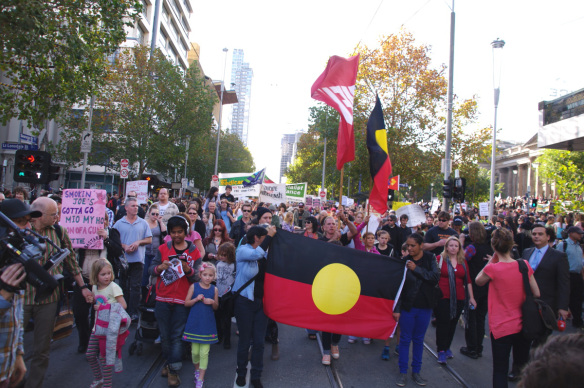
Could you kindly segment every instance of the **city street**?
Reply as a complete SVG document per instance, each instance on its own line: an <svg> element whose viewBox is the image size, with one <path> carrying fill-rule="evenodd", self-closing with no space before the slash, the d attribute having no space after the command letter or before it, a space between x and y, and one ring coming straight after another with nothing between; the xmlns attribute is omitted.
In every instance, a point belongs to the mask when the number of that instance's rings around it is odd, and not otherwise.
<svg viewBox="0 0 584 388"><path fill-rule="evenodd" d="M340 345L340 360L333 360L331 368L321 365L321 355L318 341L308 340L305 330L280 324L280 361L270 360L271 345L266 344L262 381L265 387L393 387L395 378L398 374L397 357L393 352L395 346L391 345L391 357L388 362L380 359L383 342L375 339L370 346L360 342L348 344L346 335L342 337ZM452 348L455 358L450 360L447 367L440 366L429 350L425 350L422 374L428 381L427 387L490 387L492 362L489 339L485 339L485 350L481 359L473 360L461 355L458 350L464 343L464 330L458 326ZM88 387L92 381L90 368L83 355L77 353L77 336L75 330L71 337L52 343L50 365L45 380L44 387ZM130 388L167 388L166 379L160 377L161 362L159 345L144 342L142 355L129 356L128 349L133 341L135 328L133 324L131 334L123 350L124 372L114 375L114 386ZM205 383L205 387L234 387L237 340L234 324L231 350L225 350L219 345L212 345ZM192 387L193 364L185 359L181 373L182 387ZM427 330L426 343L429 349L435 350L435 330L431 327ZM25 333L25 350L32 349L32 332ZM569 324L566 333L576 331ZM29 362L30 352L26 351L25 360ZM410 379L407 386L412 387L416 386ZM510 387L516 386L510 382Z"/></svg>

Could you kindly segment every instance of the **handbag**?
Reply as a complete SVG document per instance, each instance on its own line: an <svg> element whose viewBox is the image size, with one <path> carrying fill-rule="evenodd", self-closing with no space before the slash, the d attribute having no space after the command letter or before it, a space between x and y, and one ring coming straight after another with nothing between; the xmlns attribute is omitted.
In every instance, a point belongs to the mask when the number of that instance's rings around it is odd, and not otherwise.
<svg viewBox="0 0 584 388"><path fill-rule="evenodd" d="M524 287L526 298L522 306L522 333L525 338L531 340L540 338L555 329L557 330L557 323L555 314L549 305L541 299L534 298L529 284L528 275L528 269L524 260L517 260L521 274L522 274Z"/></svg>
<svg viewBox="0 0 584 388"><path fill-rule="evenodd" d="M65 292L59 303L59 307L58 308L54 326L52 338L54 341L68 337L72 333L73 329L74 318L73 311L68 293L69 292Z"/></svg>
<svg viewBox="0 0 584 388"><path fill-rule="evenodd" d="M229 291L224 294L220 299L220 305L224 306L223 308L227 309L233 317L234 313L235 300L239 294L255 280L259 274L259 272L246 282L241 288L236 291Z"/></svg>

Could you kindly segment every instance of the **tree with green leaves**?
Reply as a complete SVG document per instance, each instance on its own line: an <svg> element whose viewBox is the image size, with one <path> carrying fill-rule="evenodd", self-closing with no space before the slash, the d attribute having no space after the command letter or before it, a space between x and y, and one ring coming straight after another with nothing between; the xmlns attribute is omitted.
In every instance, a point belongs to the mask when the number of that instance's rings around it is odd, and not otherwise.
<svg viewBox="0 0 584 388"><path fill-rule="evenodd" d="M540 165L537 170L539 177L549 183L555 182L556 194L561 201L571 202L573 204L567 208L570 210L584 210L584 152L546 149L543 154L535 160Z"/></svg>
<svg viewBox="0 0 584 388"><path fill-rule="evenodd" d="M6 81L0 84L0 121L4 123L13 118L24 120L32 127L43 128L49 120L56 118L61 109L84 101L104 84L108 63L107 57L116 51L126 37L125 26L133 26L142 6L140 0L50 0L42 1L20 0L4 0L0 5L0 73Z"/></svg>
<svg viewBox="0 0 584 388"><path fill-rule="evenodd" d="M431 63L429 46L417 44L411 34L403 30L399 34L382 37L378 46L371 48L364 46L356 48L361 55L354 102L355 160L345 165L343 193L355 194L360 180L364 192L370 187L370 177L366 144L366 124L378 93L382 104L386 123L389 155L393 166L393 175L400 175L401 182L409 184L408 199L419 200L440 173L440 161L444 157L446 120L447 88L444 65L434 68ZM291 181L308 181L312 188L319 183L322 163L323 137L327 135L327 164L326 185L328 189L339 187L340 175L334 168L336 153L336 129L338 125L338 115L329 108L315 107L311 109L309 130L300 140L296 161L289 169L287 176ZM474 128L477 114L477 101L473 98L455 103L453 109L452 150L453 169L461 169L461 176L467 177L467 184L475 185L478 173L478 162L483 161L489 150L490 129L486 128ZM330 119L326 121L326 135L323 131L323 120L325 116Z"/></svg>

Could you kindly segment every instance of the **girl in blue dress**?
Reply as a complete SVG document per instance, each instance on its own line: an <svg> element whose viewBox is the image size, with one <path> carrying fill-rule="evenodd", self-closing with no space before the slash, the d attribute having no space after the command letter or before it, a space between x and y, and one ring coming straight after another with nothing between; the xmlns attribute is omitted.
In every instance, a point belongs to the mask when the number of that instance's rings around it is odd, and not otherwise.
<svg viewBox="0 0 584 388"><path fill-rule="evenodd" d="M200 282L192 284L189 289L185 302L185 307L191 307L185 328L183 340L191 342L192 356L192 360L195 367L194 381L197 388L203 388L204 377L208 364L208 357L210 348L210 344L217 343L218 339L214 312L218 307L218 290L212 283L216 277L216 269L214 265L204 261L199 268L200 274Z"/></svg>

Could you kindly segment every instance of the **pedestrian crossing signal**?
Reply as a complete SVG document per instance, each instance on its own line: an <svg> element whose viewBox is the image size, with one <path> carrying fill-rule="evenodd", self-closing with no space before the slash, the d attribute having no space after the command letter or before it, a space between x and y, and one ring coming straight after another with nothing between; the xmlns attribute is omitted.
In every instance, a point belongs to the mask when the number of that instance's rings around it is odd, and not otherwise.
<svg viewBox="0 0 584 388"><path fill-rule="evenodd" d="M15 162L13 179L17 182L20 182L36 184L45 184L50 182L51 155L45 151L35 151L17 150L15 156Z"/></svg>

